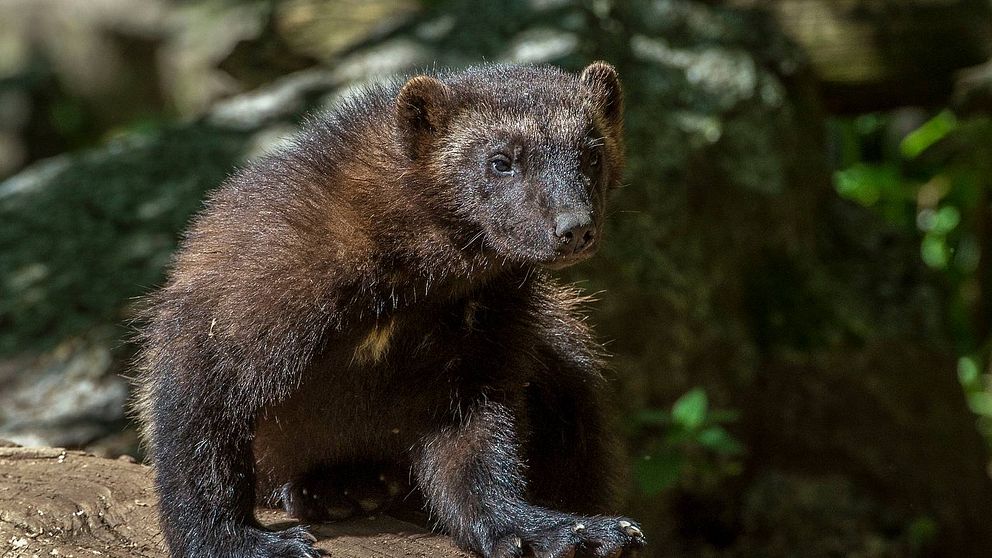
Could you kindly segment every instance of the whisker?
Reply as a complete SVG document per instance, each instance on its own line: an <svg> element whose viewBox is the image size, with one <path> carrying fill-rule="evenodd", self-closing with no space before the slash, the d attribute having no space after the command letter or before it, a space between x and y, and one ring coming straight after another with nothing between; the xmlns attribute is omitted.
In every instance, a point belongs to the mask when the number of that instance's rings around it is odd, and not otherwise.
<svg viewBox="0 0 992 558"><path fill-rule="evenodd" d="M481 238L485 231L481 231L478 233L467 242L459 251L464 251L473 243L480 238Z"/></svg>
<svg viewBox="0 0 992 558"><path fill-rule="evenodd" d="M523 279L518 287L518 289L523 288L530 276L534 270L534 266L528 266L528 267Z"/></svg>

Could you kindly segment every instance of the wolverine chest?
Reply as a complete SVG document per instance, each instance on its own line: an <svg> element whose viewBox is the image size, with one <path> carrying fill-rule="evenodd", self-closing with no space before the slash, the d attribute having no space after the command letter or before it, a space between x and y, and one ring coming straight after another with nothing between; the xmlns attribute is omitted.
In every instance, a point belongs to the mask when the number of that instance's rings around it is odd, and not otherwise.
<svg viewBox="0 0 992 558"><path fill-rule="evenodd" d="M414 376L425 379L451 369L467 358L472 359L475 354L489 350L499 339L507 326L501 312L494 311L488 300L467 299L444 305L433 305L410 309L357 325L346 334L329 342L322 363L317 365L341 371L353 378L385 376L391 381L402 383L406 377Z"/></svg>
<svg viewBox="0 0 992 558"><path fill-rule="evenodd" d="M344 334L331 337L305 373L298 387L286 398L263 409L256 424L254 446L256 469L263 492L320 465L401 460L426 432L456 414L460 400L468 400L485 385L493 382L502 361L511 357L501 354L501 330L510 326L485 303L477 300L465 300L457 303L402 312L361 324Z"/></svg>

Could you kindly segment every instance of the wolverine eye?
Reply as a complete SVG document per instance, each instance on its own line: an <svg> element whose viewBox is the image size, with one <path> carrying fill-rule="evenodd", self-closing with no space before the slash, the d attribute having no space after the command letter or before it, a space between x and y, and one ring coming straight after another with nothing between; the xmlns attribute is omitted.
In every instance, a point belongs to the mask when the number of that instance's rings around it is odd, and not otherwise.
<svg viewBox="0 0 992 558"><path fill-rule="evenodd" d="M513 168L511 159L502 153L493 157L490 161L490 166L495 173L501 175L508 175L512 174Z"/></svg>

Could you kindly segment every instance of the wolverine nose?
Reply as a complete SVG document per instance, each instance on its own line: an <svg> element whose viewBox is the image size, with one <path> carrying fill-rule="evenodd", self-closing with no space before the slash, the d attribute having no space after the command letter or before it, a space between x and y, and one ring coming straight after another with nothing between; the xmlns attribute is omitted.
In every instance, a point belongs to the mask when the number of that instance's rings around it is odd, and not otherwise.
<svg viewBox="0 0 992 558"><path fill-rule="evenodd" d="M572 211L559 214L555 220L555 233L561 244L560 252L566 255L579 253L592 244L595 237L595 230L591 214L586 211Z"/></svg>

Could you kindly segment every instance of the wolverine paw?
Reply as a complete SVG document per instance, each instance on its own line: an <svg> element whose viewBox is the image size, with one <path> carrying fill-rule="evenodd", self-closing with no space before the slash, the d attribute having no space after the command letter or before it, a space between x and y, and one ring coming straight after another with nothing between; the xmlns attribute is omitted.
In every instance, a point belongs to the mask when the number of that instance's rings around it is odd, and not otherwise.
<svg viewBox="0 0 992 558"><path fill-rule="evenodd" d="M243 554L255 558L320 558L324 554L312 545L317 539L302 526L297 526L285 530L269 532L261 530L257 531L258 538L251 552Z"/></svg>
<svg viewBox="0 0 992 558"><path fill-rule="evenodd" d="M539 558L628 558L636 556L638 552L646 543L643 533L636 523L626 518L610 517L591 517L565 516L564 520L559 519L552 526L530 530L524 533L516 533L500 538L491 554L492 558L512 558L525 556Z"/></svg>

